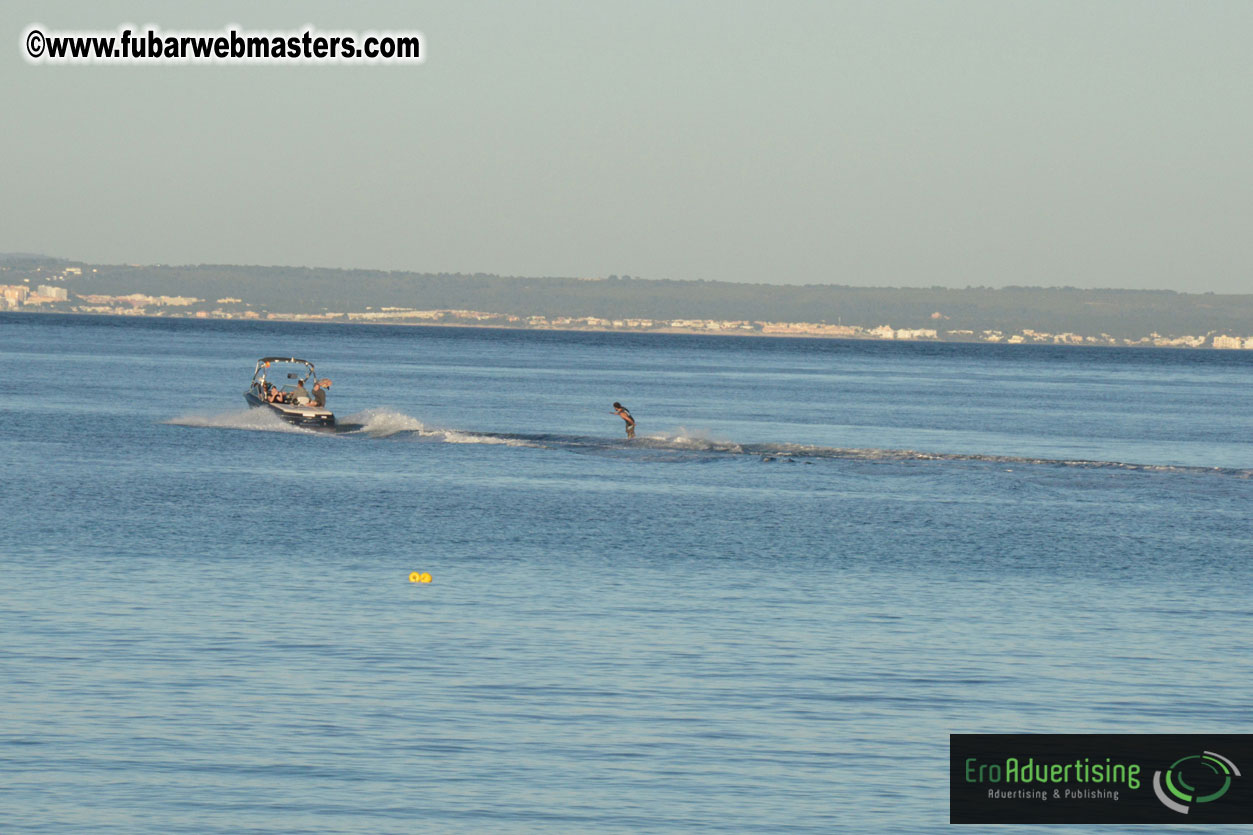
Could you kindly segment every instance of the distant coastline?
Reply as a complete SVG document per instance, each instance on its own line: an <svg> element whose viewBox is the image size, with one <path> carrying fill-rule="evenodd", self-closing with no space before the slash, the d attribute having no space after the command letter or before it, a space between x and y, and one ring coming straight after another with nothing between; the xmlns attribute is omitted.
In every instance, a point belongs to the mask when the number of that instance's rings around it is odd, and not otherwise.
<svg viewBox="0 0 1253 835"><path fill-rule="evenodd" d="M1099 347L1146 347L1232 350L1253 349L1253 338L1221 335L1169 337L1153 336L1138 339L1089 337L1076 334L1019 334L961 335L955 336L896 331L890 336L883 335L888 326L867 331L861 328L845 326L837 333L818 323L786 323L789 328L765 330L752 325L778 325L782 323L743 323L746 327L722 328L722 323L710 322L705 326L680 326L660 324L645 329L607 325L581 325L531 324L505 314L482 314L484 320L452 318L447 319L359 318L340 315L270 314L263 316L250 316L84 311L28 308L0 310L33 316L56 314L79 316L122 316L133 318L205 321L223 320L317 324L353 324L426 327L447 327L578 332L710 335L752 338L795 338L917 342L1092 346Z"/></svg>
<svg viewBox="0 0 1253 835"><path fill-rule="evenodd" d="M834 338L891 341L1192 348L1253 350L1253 295L1184 294L1165 291L1090 290L1062 287L872 288L831 285L761 285L620 278L530 278L273 267L97 265L29 255L0 255L0 311L251 321L367 323L599 332L705 334L768 337Z"/></svg>

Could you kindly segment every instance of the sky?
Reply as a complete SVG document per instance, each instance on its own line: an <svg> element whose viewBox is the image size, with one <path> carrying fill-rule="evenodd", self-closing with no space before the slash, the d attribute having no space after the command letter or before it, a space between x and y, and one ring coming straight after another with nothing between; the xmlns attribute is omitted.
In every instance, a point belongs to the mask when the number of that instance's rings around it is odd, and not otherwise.
<svg viewBox="0 0 1253 835"><path fill-rule="evenodd" d="M1253 293L1253 3L1133 0L941 2L750 2L687 0L488 2L10 2L0 25L0 252L34 252L97 263L290 265L537 276L609 276L795 284L906 286L1033 285ZM23 60L22 35L32 23L50 32L156 25L164 30L277 30L420 30L428 56L422 65L32 65Z"/></svg>

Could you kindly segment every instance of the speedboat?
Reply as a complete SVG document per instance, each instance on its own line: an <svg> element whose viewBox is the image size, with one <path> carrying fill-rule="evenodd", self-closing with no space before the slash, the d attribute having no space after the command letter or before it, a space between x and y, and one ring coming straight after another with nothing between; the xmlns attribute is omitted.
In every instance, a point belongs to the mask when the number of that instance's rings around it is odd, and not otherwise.
<svg viewBox="0 0 1253 835"><path fill-rule="evenodd" d="M330 385L330 380L317 380L314 364L301 358L265 357L257 361L250 387L243 395L249 406L256 408L268 408L290 423L300 426L315 428L335 427L335 417L330 410L317 405L305 384L311 380L326 388Z"/></svg>

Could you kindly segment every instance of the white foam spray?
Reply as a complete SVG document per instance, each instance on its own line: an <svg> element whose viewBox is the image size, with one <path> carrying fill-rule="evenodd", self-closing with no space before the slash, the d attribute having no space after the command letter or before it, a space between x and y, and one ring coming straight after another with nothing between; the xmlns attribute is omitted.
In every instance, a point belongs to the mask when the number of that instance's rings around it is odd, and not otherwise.
<svg viewBox="0 0 1253 835"><path fill-rule="evenodd" d="M314 430L302 428L286 422L270 409L247 408L241 410L212 414L185 414L166 421L165 424L192 427L215 428L251 431L264 431L309 434Z"/></svg>
<svg viewBox="0 0 1253 835"><path fill-rule="evenodd" d="M480 444L514 446L534 446L524 440L429 426L416 418L398 411L386 408L377 408L363 411L340 419L340 426L353 427L347 434L363 434L373 438L388 438L404 434L422 440L457 444Z"/></svg>
<svg viewBox="0 0 1253 835"><path fill-rule="evenodd" d="M684 427L679 427L673 435L660 434L645 436L645 440L656 446L688 451L704 451L740 454L744 451L740 445L731 441L714 438L709 430L689 430Z"/></svg>
<svg viewBox="0 0 1253 835"><path fill-rule="evenodd" d="M349 432L365 434L375 438L386 438L401 433L427 434L429 430L423 422L401 412L386 408L379 408L367 410L337 419L340 425L353 427Z"/></svg>

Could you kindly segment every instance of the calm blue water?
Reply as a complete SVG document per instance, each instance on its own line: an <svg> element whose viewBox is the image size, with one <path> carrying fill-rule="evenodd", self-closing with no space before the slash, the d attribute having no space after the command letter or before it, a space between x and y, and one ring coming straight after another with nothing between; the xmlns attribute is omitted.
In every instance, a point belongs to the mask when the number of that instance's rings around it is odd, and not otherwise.
<svg viewBox="0 0 1253 835"><path fill-rule="evenodd" d="M1048 348L104 319L0 314L0 831L132 833L682 832L914 832L946 829L949 732L1247 732L1252 709L1252 357L1250 353ZM298 430L245 407L241 396L258 355L305 355L335 381L328 403L348 426L336 435ZM637 440L626 444L611 402L621 400L640 421ZM413 570L432 573L429 586L406 581Z"/></svg>

